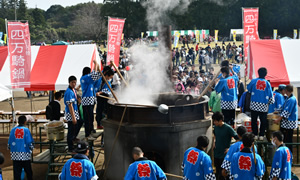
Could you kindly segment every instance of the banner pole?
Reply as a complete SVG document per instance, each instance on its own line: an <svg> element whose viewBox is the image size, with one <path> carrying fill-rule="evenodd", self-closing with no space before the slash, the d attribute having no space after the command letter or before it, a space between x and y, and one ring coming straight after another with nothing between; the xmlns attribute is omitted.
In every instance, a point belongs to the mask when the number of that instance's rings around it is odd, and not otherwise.
<svg viewBox="0 0 300 180"><path fill-rule="evenodd" d="M12 111L12 115L13 119L11 120L13 120L12 125L13 126L15 125L16 117L14 106L14 92L12 91L11 106ZM8 27L8 21L9 20L5 19L6 32L7 36L6 41L7 41L8 53L8 57L10 61L10 55L9 46L9 42ZM11 68L10 71L11 73Z"/></svg>

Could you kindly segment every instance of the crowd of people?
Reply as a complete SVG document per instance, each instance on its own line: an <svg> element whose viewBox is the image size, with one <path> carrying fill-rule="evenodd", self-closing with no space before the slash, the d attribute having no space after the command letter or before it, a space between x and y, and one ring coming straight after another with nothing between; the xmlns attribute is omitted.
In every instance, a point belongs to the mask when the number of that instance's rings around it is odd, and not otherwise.
<svg viewBox="0 0 300 180"><path fill-rule="evenodd" d="M233 45L223 43L221 47L216 44L213 49L208 43L207 47L203 48L199 46L199 42L195 47L195 49L187 44L187 48L183 46L179 49L174 47L172 51L173 73L172 71L173 77L174 88L177 93L199 95L214 77L215 73L214 67L211 66L214 64L219 64L222 66L229 66L228 61L232 61L233 70L238 73L240 68L239 64L243 62L243 44L237 47L233 41ZM241 90L240 94L244 93L244 85L240 86L240 81L238 81L238 86L239 90ZM196 68L195 63L197 60L200 68Z"/></svg>
<svg viewBox="0 0 300 180"><path fill-rule="evenodd" d="M213 135L214 165L217 171L214 175L211 158L206 153L206 149L209 143L208 137L202 136L197 137L197 146L190 148L185 152L182 166L184 179L223 179L227 178L234 179L245 179L262 178L265 172L265 165L261 158L256 152L254 145L255 140L264 140L266 131L268 128L267 113L277 113L279 118L274 121L280 125L280 131L274 133L271 141L278 149L275 154L271 172L269 178L291 179L292 150L291 144L285 147L283 143L293 143L293 130L297 127L298 113L298 107L296 99L293 94L293 85L280 85L278 90L273 91L270 83L266 78L268 69L261 67L258 71L259 77L251 81L247 86L246 91L244 85L239 78L240 64L244 60L239 58L243 48L230 43L226 46L212 48L208 45L205 49L199 47L185 49L184 45L180 50L176 48L172 50L173 64L172 79L175 93L198 95L210 84L209 91L205 94L210 97L209 106L213 114L212 118L214 126ZM98 179L93 166L88 160L88 145L76 138L84 123L86 140L95 140L95 129L103 129L102 123L107 109L107 97L111 97L111 87L115 90L122 87L119 75L110 66L106 66L101 70L99 64L94 60L94 70L84 66L78 86L76 76L70 76L68 80L69 86L64 93L65 114L64 116L68 124L67 142L68 146L68 152L76 155L66 163L60 176L61 179L69 179L70 173L69 168L79 163L86 169L92 169L83 176ZM25 126L27 117L19 116L19 125L11 131L8 144L11 151L11 158L14 163L14 175L17 180L20 174L23 167L28 179L32 179L32 172L30 162L33 141L29 130ZM135 162L129 166L125 179L142 179L139 173L140 166L147 166L151 172L148 177L155 179L167 179L165 175L156 163L145 158L141 149L136 146L133 150L133 158ZM252 133L248 133L245 127L239 126L235 132L235 119L237 106L242 111L251 117L251 127ZM49 120L58 120L60 108L57 104L62 98L62 94L56 91L54 101L51 106L54 115ZM119 68L124 77L128 76L124 69L130 64L126 52L121 52ZM216 74L211 64L220 63L220 74ZM198 56L199 73L196 69L195 62ZM103 63L106 64L105 51L102 56ZM232 137L238 142L230 146ZM237 63L232 65L225 58ZM81 88L82 92L81 97L77 92ZM96 105L96 119L93 111ZM260 127L256 126L259 117ZM97 127L94 127L94 119L97 123ZM219 78L214 79L215 75Z"/></svg>

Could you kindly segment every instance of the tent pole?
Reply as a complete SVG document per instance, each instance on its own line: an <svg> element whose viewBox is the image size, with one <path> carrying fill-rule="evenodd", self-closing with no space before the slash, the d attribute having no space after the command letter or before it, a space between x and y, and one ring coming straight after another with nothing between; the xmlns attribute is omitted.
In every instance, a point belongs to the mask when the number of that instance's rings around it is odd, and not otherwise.
<svg viewBox="0 0 300 180"><path fill-rule="evenodd" d="M31 92L30 93L30 98L31 110L31 114L33 111L33 104Z"/></svg>
<svg viewBox="0 0 300 180"><path fill-rule="evenodd" d="M12 90L12 97L11 101L12 115L13 119L12 126L14 127L15 126L16 118L15 110L14 103L14 93Z"/></svg>

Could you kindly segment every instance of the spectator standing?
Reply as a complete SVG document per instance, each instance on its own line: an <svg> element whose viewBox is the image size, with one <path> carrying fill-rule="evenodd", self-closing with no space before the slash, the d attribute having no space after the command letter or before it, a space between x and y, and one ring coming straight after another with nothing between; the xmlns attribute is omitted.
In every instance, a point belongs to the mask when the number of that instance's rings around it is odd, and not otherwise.
<svg viewBox="0 0 300 180"><path fill-rule="evenodd" d="M175 57L176 51L175 53L175 48L173 48L172 51L172 57L173 67L177 66L176 65L176 61Z"/></svg>
<svg viewBox="0 0 300 180"><path fill-rule="evenodd" d="M208 54L209 53L206 53L204 59L204 60L206 67L206 72L208 72L208 70L211 66L210 58Z"/></svg>
<svg viewBox="0 0 300 180"><path fill-rule="evenodd" d="M199 48L199 44L198 42L195 48L196 54L198 55Z"/></svg>
<svg viewBox="0 0 300 180"><path fill-rule="evenodd" d="M175 65L176 67L180 65L180 53L178 49L179 48L176 48L175 57L176 61Z"/></svg>
<svg viewBox="0 0 300 180"><path fill-rule="evenodd" d="M107 63L107 53L108 52L104 51L102 56L104 63L105 66Z"/></svg>

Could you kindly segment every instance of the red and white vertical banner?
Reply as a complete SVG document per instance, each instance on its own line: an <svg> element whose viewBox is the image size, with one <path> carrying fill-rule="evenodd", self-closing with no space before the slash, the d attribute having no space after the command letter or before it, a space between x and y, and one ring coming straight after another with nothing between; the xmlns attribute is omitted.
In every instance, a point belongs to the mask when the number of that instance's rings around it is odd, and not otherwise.
<svg viewBox="0 0 300 180"><path fill-rule="evenodd" d="M117 67L119 66L119 62L120 48L122 35L125 21L125 19L114 18L110 18L109 16L108 23L108 41L107 60L107 64L110 64L110 61L113 61Z"/></svg>
<svg viewBox="0 0 300 180"><path fill-rule="evenodd" d="M258 27L259 9L257 8L243 8L243 20L244 38L244 59L246 63L247 68L246 68L248 74L249 72L248 70L249 66L247 65L251 62L248 62L248 58L249 44L250 40L255 40L259 39L258 31ZM250 72L252 70L251 66L250 68Z"/></svg>
<svg viewBox="0 0 300 180"><path fill-rule="evenodd" d="M10 58L10 63L11 81L11 85L13 89L18 88L26 88L30 87L30 83L31 61L31 46L30 37L29 26L28 22L24 23L20 22L9 22L8 20L7 24L8 38L8 47Z"/></svg>

